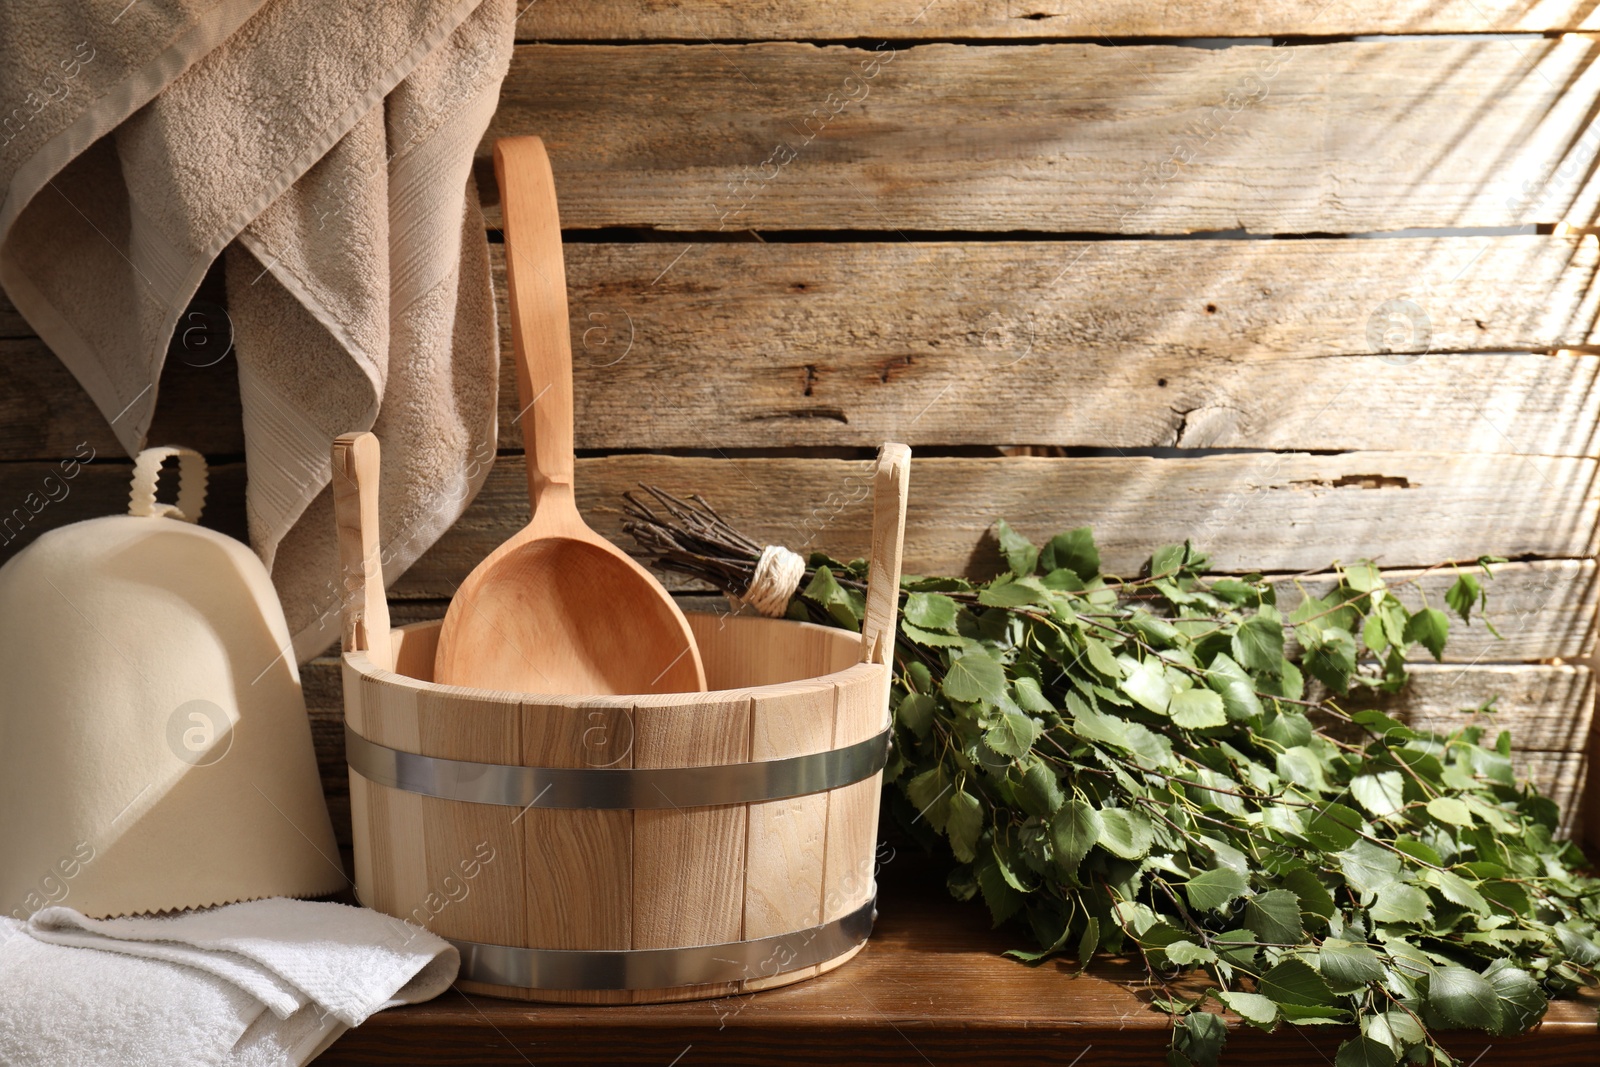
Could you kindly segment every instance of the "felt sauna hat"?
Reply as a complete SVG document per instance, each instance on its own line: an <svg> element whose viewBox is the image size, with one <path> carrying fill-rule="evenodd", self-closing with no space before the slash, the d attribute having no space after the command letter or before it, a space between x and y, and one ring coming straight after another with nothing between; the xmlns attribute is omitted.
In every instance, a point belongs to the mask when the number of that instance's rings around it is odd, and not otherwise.
<svg viewBox="0 0 1600 1067"><path fill-rule="evenodd" d="M195 524L205 500L204 459L188 449L158 448L140 453L135 465L130 513L78 522L43 534L0 569L0 912L19 917L56 902L97 917L189 908L271 896L315 896L345 885L314 758L308 721L282 609L263 564L244 544ZM176 506L155 502L161 462L174 455L180 459L181 481Z"/></svg>

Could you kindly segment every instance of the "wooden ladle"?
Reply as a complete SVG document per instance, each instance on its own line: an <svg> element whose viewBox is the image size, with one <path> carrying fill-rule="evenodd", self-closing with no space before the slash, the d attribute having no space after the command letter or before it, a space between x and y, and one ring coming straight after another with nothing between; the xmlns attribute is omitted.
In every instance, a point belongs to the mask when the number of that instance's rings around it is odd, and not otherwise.
<svg viewBox="0 0 1600 1067"><path fill-rule="evenodd" d="M553 179L545 149L536 136L499 139L493 152L503 214L507 279L532 512L532 521L479 564L455 593L438 636L434 682L540 694L635 694L704 691L706 684L702 661L688 622L667 591L645 569L583 523L574 496L573 382L564 264Z"/></svg>

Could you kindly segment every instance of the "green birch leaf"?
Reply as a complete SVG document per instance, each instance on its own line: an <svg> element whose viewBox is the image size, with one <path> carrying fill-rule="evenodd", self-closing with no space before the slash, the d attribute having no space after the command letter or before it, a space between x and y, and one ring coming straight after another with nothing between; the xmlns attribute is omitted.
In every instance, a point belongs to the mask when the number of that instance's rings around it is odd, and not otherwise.
<svg viewBox="0 0 1600 1067"><path fill-rule="evenodd" d="M1276 769L1279 777L1313 791L1322 792L1327 786L1324 771L1324 761L1315 751L1305 746L1294 746L1276 755Z"/></svg>
<svg viewBox="0 0 1600 1067"><path fill-rule="evenodd" d="M1319 806L1306 816L1306 832L1315 842L1331 850L1348 849L1358 841L1362 825L1362 819L1358 812L1342 804L1330 802Z"/></svg>
<svg viewBox="0 0 1600 1067"><path fill-rule="evenodd" d="M991 704L998 703L1005 694L1005 679L1003 670L998 662L982 652L973 651L953 659L942 683L942 691L949 699L971 703L981 702Z"/></svg>
<svg viewBox="0 0 1600 1067"><path fill-rule="evenodd" d="M1586 967L1600 966L1600 944L1574 930L1558 925L1554 932L1558 943L1569 958Z"/></svg>
<svg viewBox="0 0 1600 1067"><path fill-rule="evenodd" d="M1098 813L1081 797L1065 802L1052 820L1050 829L1056 864L1064 876L1074 880L1084 857L1099 839L1102 826Z"/></svg>
<svg viewBox="0 0 1600 1067"><path fill-rule="evenodd" d="M1078 945L1077 959L1081 970L1087 967L1100 944L1101 925L1098 917L1091 916L1088 920Z"/></svg>
<svg viewBox="0 0 1600 1067"><path fill-rule="evenodd" d="M931 728L937 704L931 695L922 693L908 693L900 702L896 710L896 719L919 738L927 737Z"/></svg>
<svg viewBox="0 0 1600 1067"><path fill-rule="evenodd" d="M1177 940L1164 947L1169 961L1179 966L1192 966L1197 964L1217 962L1217 954L1213 950L1195 944L1186 940Z"/></svg>
<svg viewBox="0 0 1600 1067"><path fill-rule="evenodd" d="M1184 1016L1182 1024L1183 1052L1196 1067L1216 1067L1226 1039L1226 1023L1220 1016L1203 1011L1194 1011Z"/></svg>
<svg viewBox="0 0 1600 1067"><path fill-rule="evenodd" d="M1018 577L1032 575L1036 569L1040 551L1028 539L1015 532L1005 520L1001 519L997 524L997 538L1002 552L1006 558L1011 572Z"/></svg>
<svg viewBox="0 0 1600 1067"><path fill-rule="evenodd" d="M1369 914L1375 922L1384 923L1396 922L1418 924L1425 922L1431 914L1429 898L1423 890L1405 883L1394 882L1378 890Z"/></svg>
<svg viewBox="0 0 1600 1067"><path fill-rule="evenodd" d="M1228 721L1222 697L1209 689L1192 688L1173 694L1167 709L1176 725L1188 729L1202 729L1226 725Z"/></svg>
<svg viewBox="0 0 1600 1067"><path fill-rule="evenodd" d="M1352 589L1362 593L1368 593L1384 584L1379 569L1372 561L1363 560L1343 567L1342 574L1345 583Z"/></svg>
<svg viewBox="0 0 1600 1067"><path fill-rule="evenodd" d="M1304 745L1312 739L1313 732L1310 722L1303 714L1295 710L1280 707L1277 711L1271 713L1261 731L1263 735L1283 748L1291 748Z"/></svg>
<svg viewBox="0 0 1600 1067"><path fill-rule="evenodd" d="M1392 770L1357 776L1351 780L1350 791L1355 800L1375 818L1383 818L1398 812L1404 804L1404 780L1400 772Z"/></svg>
<svg viewBox="0 0 1600 1067"><path fill-rule="evenodd" d="M1100 573L1100 558L1090 527L1081 527L1057 535L1050 540L1043 551L1041 558L1046 572L1064 568L1071 571L1087 583Z"/></svg>
<svg viewBox="0 0 1600 1067"><path fill-rule="evenodd" d="M1404 636L1406 643L1420 643L1432 654L1436 661L1442 660L1443 650L1448 636L1449 624L1448 618L1441 610L1430 608L1425 608L1412 615L1406 622Z"/></svg>
<svg viewBox="0 0 1600 1067"><path fill-rule="evenodd" d="M1296 894L1286 889L1275 889L1250 898L1245 906L1244 923L1263 942L1270 944L1299 944L1304 938L1299 900Z"/></svg>
<svg viewBox="0 0 1600 1067"><path fill-rule="evenodd" d="M1036 817L1046 818L1058 810L1064 799L1055 772L1036 756L1028 759L1016 791L1018 801L1027 813Z"/></svg>
<svg viewBox="0 0 1600 1067"><path fill-rule="evenodd" d="M1315 916L1325 920L1331 919L1336 911L1336 904L1331 895L1312 870L1300 868L1287 873L1282 880L1285 887L1295 893L1303 913Z"/></svg>
<svg viewBox="0 0 1600 1067"><path fill-rule="evenodd" d="M1011 578L1003 577L994 583L979 590L977 599L980 604L988 607L1011 608L1037 604L1050 604L1051 595L1047 588L1036 578L1031 577Z"/></svg>
<svg viewBox="0 0 1600 1067"><path fill-rule="evenodd" d="M1186 546L1182 544L1172 544L1159 547L1152 555L1149 565L1149 572L1152 577L1176 575L1183 563L1186 555Z"/></svg>
<svg viewBox="0 0 1600 1067"><path fill-rule="evenodd" d="M1302 960L1292 957L1283 960L1263 975L1258 983L1258 991L1280 1005L1300 1005L1318 1007L1332 1007L1336 1002L1336 996L1323 977Z"/></svg>
<svg viewBox="0 0 1600 1067"><path fill-rule="evenodd" d="M1319 644L1306 650L1303 660L1305 670L1327 686L1336 694L1343 694L1348 688L1350 678L1356 669L1357 651L1354 635L1339 629L1324 629Z"/></svg>
<svg viewBox="0 0 1600 1067"><path fill-rule="evenodd" d="M1206 685L1222 698L1228 718L1237 721L1254 721L1262 714L1262 708L1254 688L1254 683L1249 674L1225 653L1218 653L1211 662L1205 677Z"/></svg>
<svg viewBox="0 0 1600 1067"><path fill-rule="evenodd" d="M1464 802L1454 797L1442 796L1428 801L1426 808L1430 816L1442 822L1457 826L1473 826L1475 821L1471 811Z"/></svg>
<svg viewBox="0 0 1600 1067"><path fill-rule="evenodd" d="M1249 672L1279 676L1284 670L1284 636L1281 624L1260 615L1253 615L1242 623L1232 637L1232 652L1234 660Z"/></svg>
<svg viewBox="0 0 1600 1067"><path fill-rule="evenodd" d="M1056 709L1044 696L1038 681L1029 676L1022 676L1014 679L1012 686L1014 697L1018 705L1026 711L1034 713L1052 712Z"/></svg>
<svg viewBox="0 0 1600 1067"><path fill-rule="evenodd" d="M1472 883L1449 870L1439 872L1428 872L1446 900L1459 906L1467 908L1474 913L1486 915L1490 910L1488 902Z"/></svg>
<svg viewBox="0 0 1600 1067"><path fill-rule="evenodd" d="M1399 1008L1392 1008L1381 1015L1391 1036L1403 1046L1421 1045L1426 1039L1426 1032L1411 1013Z"/></svg>
<svg viewBox="0 0 1600 1067"><path fill-rule="evenodd" d="M1260 994L1231 991L1221 991L1218 996L1222 1003L1246 1022L1258 1028L1269 1032L1274 1029L1278 1018L1277 1007L1271 999Z"/></svg>
<svg viewBox="0 0 1600 1067"><path fill-rule="evenodd" d="M1341 939L1328 938L1322 942L1318 955L1318 966L1323 976L1335 987L1344 988L1360 987L1369 982L1381 981L1385 974L1382 962L1376 953L1365 944L1354 943Z"/></svg>
<svg viewBox="0 0 1600 1067"><path fill-rule="evenodd" d="M1526 971L1515 966L1508 960L1502 958L1494 960L1484 972L1484 976L1494 990L1501 1009L1499 1025L1492 1032L1503 1037L1524 1032L1542 1019L1548 1006L1548 1002L1537 981Z"/></svg>
<svg viewBox="0 0 1600 1067"><path fill-rule="evenodd" d="M1015 758L1019 758L1027 754L1042 731L1042 727L1027 715L1007 710L1001 714L997 723L985 733L984 740L988 747L999 755Z"/></svg>
<svg viewBox="0 0 1600 1067"><path fill-rule="evenodd" d="M917 809L919 816L937 831L943 831L948 807L948 796L952 783L945 773L944 767L940 765L913 777L906 788L907 797Z"/></svg>
<svg viewBox="0 0 1600 1067"><path fill-rule="evenodd" d="M1385 628L1381 612L1374 612L1366 619L1362 629L1362 642L1367 649L1375 653L1382 653L1390 644Z"/></svg>
<svg viewBox="0 0 1600 1067"><path fill-rule="evenodd" d="M899 626L899 633L914 643L929 647L942 648L963 647L967 642L967 638L938 631L925 630L910 623L902 620Z"/></svg>
<svg viewBox="0 0 1600 1067"><path fill-rule="evenodd" d="M944 631L953 630L957 614L957 603L948 596L937 593L914 592L908 594L902 610L902 620L925 630Z"/></svg>
<svg viewBox="0 0 1600 1067"><path fill-rule="evenodd" d="M1339 1047L1334 1062L1335 1067L1392 1067L1399 1062L1399 1056L1390 1046L1367 1035L1362 1035L1344 1041Z"/></svg>
<svg viewBox="0 0 1600 1067"><path fill-rule="evenodd" d="M1149 853L1154 837L1152 822L1142 813L1136 810L1107 807L1100 809L1101 829L1098 844L1120 858L1130 860L1141 860Z"/></svg>
<svg viewBox="0 0 1600 1067"><path fill-rule="evenodd" d="M993 923L996 927L1016 914L1022 908L1025 896L1008 882L991 850L986 850L982 861L973 868L974 877L990 912Z"/></svg>
<svg viewBox="0 0 1600 1067"><path fill-rule="evenodd" d="M1359 840L1334 856L1341 872L1350 888L1365 898L1388 886L1397 882L1401 865L1399 857L1376 845L1364 840Z"/></svg>
<svg viewBox="0 0 1600 1067"><path fill-rule="evenodd" d="M1500 1027L1502 1020L1502 1007L1494 985L1482 975L1455 964L1449 964L1435 970L1428 982L1427 1003L1448 1021L1457 1025L1493 1031Z"/></svg>
<svg viewBox="0 0 1600 1067"><path fill-rule="evenodd" d="M1138 704L1157 714L1165 714L1172 696L1172 689L1158 660L1146 660L1139 663L1120 684L1120 688Z"/></svg>
<svg viewBox="0 0 1600 1067"><path fill-rule="evenodd" d="M1091 666L1104 677L1113 681L1120 680L1123 676L1122 669L1109 649L1104 643L1093 637L1085 637L1085 650Z"/></svg>
<svg viewBox="0 0 1600 1067"><path fill-rule="evenodd" d="M1445 595L1447 605L1465 622L1469 622L1471 609L1482 599L1483 595L1481 588L1475 576L1465 572L1460 574Z"/></svg>
<svg viewBox="0 0 1600 1067"><path fill-rule="evenodd" d="M1224 866L1200 873L1186 883L1184 889L1190 908L1199 911L1219 911L1246 892L1248 887L1245 878L1235 870Z"/></svg>
<svg viewBox="0 0 1600 1067"><path fill-rule="evenodd" d="M978 799L958 788L950 797L946 820L946 832L953 852L959 862L970 863L976 859L976 847L983 827L984 815L982 806Z"/></svg>

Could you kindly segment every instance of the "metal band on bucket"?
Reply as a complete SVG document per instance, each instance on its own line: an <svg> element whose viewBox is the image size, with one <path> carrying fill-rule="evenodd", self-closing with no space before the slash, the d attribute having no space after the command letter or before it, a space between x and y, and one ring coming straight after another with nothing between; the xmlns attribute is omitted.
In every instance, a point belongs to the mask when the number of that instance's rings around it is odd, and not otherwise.
<svg viewBox="0 0 1600 1067"><path fill-rule="evenodd" d="M524 948L448 939L461 953L460 979L525 989L572 990L660 989L759 979L830 961L868 940L876 916L875 895L861 907L832 922L797 931L751 940L692 947L635 950L565 950Z"/></svg>
<svg viewBox="0 0 1600 1067"><path fill-rule="evenodd" d="M556 768L515 766L446 759L397 750L366 739L345 724L346 759L349 767L371 782L394 789L451 800L525 808L606 810L683 808L763 802L831 790L870 778L886 765L890 740L889 729L860 742L833 750L775 760L681 768Z"/></svg>

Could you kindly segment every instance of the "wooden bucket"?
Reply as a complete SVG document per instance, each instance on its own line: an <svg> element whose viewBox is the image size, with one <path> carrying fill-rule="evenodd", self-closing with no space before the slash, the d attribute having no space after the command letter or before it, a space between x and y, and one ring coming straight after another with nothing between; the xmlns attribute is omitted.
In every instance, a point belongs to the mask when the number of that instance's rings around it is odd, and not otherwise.
<svg viewBox="0 0 1600 1067"><path fill-rule="evenodd" d="M875 917L874 867L881 776L889 744L888 701L910 450L886 444L876 469L872 566L863 634L781 619L691 614L711 692L667 695L562 697L469 689L430 682L439 621L390 629L379 573L374 504L364 510L336 461L335 489L346 581L343 674L357 892L362 904L416 923L454 942L462 953L461 989L527 1000L590 1003L642 1003L719 996L788 984L834 968L861 950Z"/></svg>

